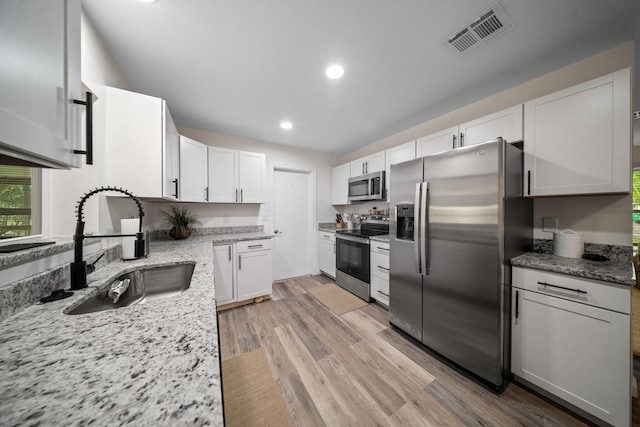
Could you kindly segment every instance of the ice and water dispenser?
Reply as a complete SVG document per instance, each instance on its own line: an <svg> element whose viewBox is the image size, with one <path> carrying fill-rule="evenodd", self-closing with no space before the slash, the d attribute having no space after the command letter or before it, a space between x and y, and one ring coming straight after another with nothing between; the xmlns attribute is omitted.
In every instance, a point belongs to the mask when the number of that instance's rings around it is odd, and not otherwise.
<svg viewBox="0 0 640 427"><path fill-rule="evenodd" d="M397 226L396 237L397 239L414 241L414 204L399 204L396 206L397 210Z"/></svg>

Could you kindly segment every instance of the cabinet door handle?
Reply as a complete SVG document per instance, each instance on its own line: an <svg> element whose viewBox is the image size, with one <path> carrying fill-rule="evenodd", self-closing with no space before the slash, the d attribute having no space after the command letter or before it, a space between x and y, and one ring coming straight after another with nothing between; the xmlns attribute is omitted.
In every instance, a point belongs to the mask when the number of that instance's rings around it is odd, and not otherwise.
<svg viewBox="0 0 640 427"><path fill-rule="evenodd" d="M456 147L456 140L457 138L455 134L452 137L452 148L455 149Z"/></svg>
<svg viewBox="0 0 640 427"><path fill-rule="evenodd" d="M232 259L231 247L229 244L228 249L228 256L230 262Z"/></svg>
<svg viewBox="0 0 640 427"><path fill-rule="evenodd" d="M527 177L527 192L529 196L531 193L531 172L532 171L528 170Z"/></svg>
<svg viewBox="0 0 640 427"><path fill-rule="evenodd" d="M242 266L241 268L241 255L238 255L238 270L241 270Z"/></svg>
<svg viewBox="0 0 640 427"><path fill-rule="evenodd" d="M209 188L207 187L205 187L205 201L209 201Z"/></svg>
<svg viewBox="0 0 640 427"><path fill-rule="evenodd" d="M235 202L239 201L238 200L238 190L236 187L235 192Z"/></svg>
<svg viewBox="0 0 640 427"><path fill-rule="evenodd" d="M390 295L379 290L377 290L378 293L388 298L389 296Z"/></svg>
<svg viewBox="0 0 640 427"><path fill-rule="evenodd" d="M243 189L241 189L240 192L240 202L243 202Z"/></svg>
<svg viewBox="0 0 640 427"><path fill-rule="evenodd" d="M86 150L73 150L73 154L82 154L86 155L86 165L93 165L93 130L92 126L93 118L93 97L91 92L87 91L85 94L86 97L84 101L73 99L74 104L84 105L86 110L85 112Z"/></svg>
<svg viewBox="0 0 640 427"><path fill-rule="evenodd" d="M175 193L173 195L176 199L178 198L179 186L179 181L177 177L176 179L172 180L175 186Z"/></svg>
<svg viewBox="0 0 640 427"><path fill-rule="evenodd" d="M387 248L377 246L376 248L382 250L389 251L389 249Z"/></svg>
<svg viewBox="0 0 640 427"><path fill-rule="evenodd" d="M542 282L538 281L537 283L540 285L569 291L583 294L587 294L589 292L578 289L571 288L555 285L550 284L545 282Z"/></svg>
<svg viewBox="0 0 640 427"><path fill-rule="evenodd" d="M366 164L362 163L362 173L364 176L365 172L365 165Z"/></svg>
<svg viewBox="0 0 640 427"><path fill-rule="evenodd" d="M386 271L389 271L389 268L386 268L382 266L378 265L377 266L377 267Z"/></svg>
<svg viewBox="0 0 640 427"><path fill-rule="evenodd" d="M249 245L248 248L251 249L257 248L261 248L264 246L261 244L257 244L259 245Z"/></svg>
<svg viewBox="0 0 640 427"><path fill-rule="evenodd" d="M368 173L368 162L365 162L365 173Z"/></svg>
<svg viewBox="0 0 640 427"><path fill-rule="evenodd" d="M460 142L459 147L463 147L464 145L464 133L461 132L460 135Z"/></svg>
<svg viewBox="0 0 640 427"><path fill-rule="evenodd" d="M515 301L515 318L517 319L519 316L519 291L516 290Z"/></svg>
<svg viewBox="0 0 640 427"><path fill-rule="evenodd" d="M328 238L330 238L330 235L323 234L323 237Z"/></svg>

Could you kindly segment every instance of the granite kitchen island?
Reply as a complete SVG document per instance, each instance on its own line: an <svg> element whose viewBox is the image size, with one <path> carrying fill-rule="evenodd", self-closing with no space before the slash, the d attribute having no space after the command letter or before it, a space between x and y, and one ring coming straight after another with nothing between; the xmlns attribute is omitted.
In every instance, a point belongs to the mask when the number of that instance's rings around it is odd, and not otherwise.
<svg viewBox="0 0 640 427"><path fill-rule="evenodd" d="M20 425L223 425L223 412L213 269L213 242L272 237L262 233L196 236L184 241L153 241L148 258L126 262L118 261L109 264L88 276L88 287L63 300L33 305L0 323L0 425ZM120 275L140 267L196 262L190 287L180 295L139 305L80 315L69 315L62 313L76 306Z"/></svg>

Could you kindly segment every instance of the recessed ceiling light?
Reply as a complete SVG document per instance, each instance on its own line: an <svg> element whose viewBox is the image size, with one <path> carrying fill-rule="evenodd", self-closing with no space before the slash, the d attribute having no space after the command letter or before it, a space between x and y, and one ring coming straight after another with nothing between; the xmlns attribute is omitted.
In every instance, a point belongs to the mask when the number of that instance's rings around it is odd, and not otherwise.
<svg viewBox="0 0 640 427"><path fill-rule="evenodd" d="M326 76L331 79L337 79L343 76L344 72L344 70L342 66L338 65L332 65L326 69Z"/></svg>
<svg viewBox="0 0 640 427"><path fill-rule="evenodd" d="M293 127L291 122L288 122L284 121L286 122L281 122L280 127L283 129L292 129L292 127Z"/></svg>

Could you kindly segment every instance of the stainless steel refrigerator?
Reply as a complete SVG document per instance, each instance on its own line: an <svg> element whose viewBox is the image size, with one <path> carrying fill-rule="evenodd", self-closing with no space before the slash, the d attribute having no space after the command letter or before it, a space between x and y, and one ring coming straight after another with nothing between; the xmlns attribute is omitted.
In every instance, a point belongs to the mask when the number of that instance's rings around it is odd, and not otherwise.
<svg viewBox="0 0 640 427"><path fill-rule="evenodd" d="M499 138L498 140L453 150L391 166L390 183L390 304L391 324L447 359L475 375L499 391L503 388L510 363L510 259L530 249L532 242L532 201L522 196L523 152Z"/></svg>

